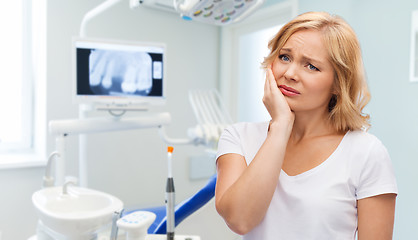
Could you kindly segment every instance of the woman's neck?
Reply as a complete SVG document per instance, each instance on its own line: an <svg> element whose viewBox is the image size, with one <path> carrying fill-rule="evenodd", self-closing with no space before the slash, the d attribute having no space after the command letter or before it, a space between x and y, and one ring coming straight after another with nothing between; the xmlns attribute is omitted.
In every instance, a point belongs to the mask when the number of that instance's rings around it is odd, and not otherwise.
<svg viewBox="0 0 418 240"><path fill-rule="evenodd" d="M292 131L290 138L294 141L299 141L307 138L320 136L334 134L338 134L338 132L333 128L331 123L330 123L328 111L317 111L313 113L311 112L301 112L295 113L295 119Z"/></svg>

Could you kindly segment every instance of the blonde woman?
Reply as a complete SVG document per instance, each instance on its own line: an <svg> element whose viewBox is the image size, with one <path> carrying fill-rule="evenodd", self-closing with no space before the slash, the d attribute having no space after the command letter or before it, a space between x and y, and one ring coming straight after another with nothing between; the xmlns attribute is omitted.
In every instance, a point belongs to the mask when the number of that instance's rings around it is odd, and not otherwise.
<svg viewBox="0 0 418 240"><path fill-rule="evenodd" d="M219 141L217 161L216 209L233 231L244 236L243 240L337 240L354 240L357 234L359 240L392 239L397 188L389 154L383 144L374 135L367 133L369 116L361 112L370 99L365 77L359 43L354 31L342 18L322 12L309 12L298 16L283 27L269 43L270 53L263 63L266 73L263 102L271 117L271 121L259 123L237 123L225 130Z"/></svg>

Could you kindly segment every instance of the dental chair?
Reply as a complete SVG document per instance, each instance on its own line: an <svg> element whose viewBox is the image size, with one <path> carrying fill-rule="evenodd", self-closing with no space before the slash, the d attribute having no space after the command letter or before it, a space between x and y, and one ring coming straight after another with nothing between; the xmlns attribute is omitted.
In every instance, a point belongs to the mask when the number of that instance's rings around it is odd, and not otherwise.
<svg viewBox="0 0 418 240"><path fill-rule="evenodd" d="M240 236L232 232L226 225L221 217L217 213L214 204L214 198L217 176L215 173L199 191L189 198L176 205L175 210L175 220L176 234L188 234L199 235L202 240L211 240L215 239L232 240L241 239ZM148 232L150 234L166 234L166 226L167 222L165 206L158 206L149 208L133 210L125 212L124 215L140 210L152 212L156 214L156 219L153 224L149 227Z"/></svg>

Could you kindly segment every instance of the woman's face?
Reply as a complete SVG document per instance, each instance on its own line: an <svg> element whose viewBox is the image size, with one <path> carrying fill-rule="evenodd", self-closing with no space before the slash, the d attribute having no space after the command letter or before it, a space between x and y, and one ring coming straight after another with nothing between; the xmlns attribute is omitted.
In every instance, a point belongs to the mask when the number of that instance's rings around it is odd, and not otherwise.
<svg viewBox="0 0 418 240"><path fill-rule="evenodd" d="M328 53L322 39L320 31L315 30L302 30L293 34L279 52L279 56L272 62L272 70L279 88L285 97L292 111L296 112L309 111L327 111L329 102L332 95L334 79L334 70L329 59Z"/></svg>

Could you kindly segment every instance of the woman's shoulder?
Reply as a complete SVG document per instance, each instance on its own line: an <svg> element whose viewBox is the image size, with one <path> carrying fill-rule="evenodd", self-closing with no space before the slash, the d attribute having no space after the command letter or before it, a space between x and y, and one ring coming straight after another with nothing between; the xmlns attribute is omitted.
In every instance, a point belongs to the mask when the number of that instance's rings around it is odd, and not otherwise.
<svg viewBox="0 0 418 240"><path fill-rule="evenodd" d="M361 199L386 193L397 193L396 181L390 155L383 143L374 135L368 132L362 131L353 131L348 133L351 140L351 146L345 154L346 159L350 159L350 167L352 179L356 189L356 195L357 199Z"/></svg>
<svg viewBox="0 0 418 240"><path fill-rule="evenodd" d="M355 131L350 131L346 134L350 142L351 141L355 142L359 144L367 144L365 145L373 144L377 144L375 143L381 144L381 143L380 139L373 134L363 130L353 130Z"/></svg>
<svg viewBox="0 0 418 240"><path fill-rule="evenodd" d="M225 128L219 140L218 145L218 149L216 159L220 156L227 153L236 153L246 157L246 159L253 159L248 157L248 153L257 150L257 146L261 145L266 136L269 122L239 122L231 125Z"/></svg>
<svg viewBox="0 0 418 240"><path fill-rule="evenodd" d="M370 154L379 154L382 152L387 152L387 150L383 143L378 137L371 133L363 130L357 130L355 131L350 131L348 132L346 137L346 141L350 147L350 149L360 151L364 153L368 152Z"/></svg>

